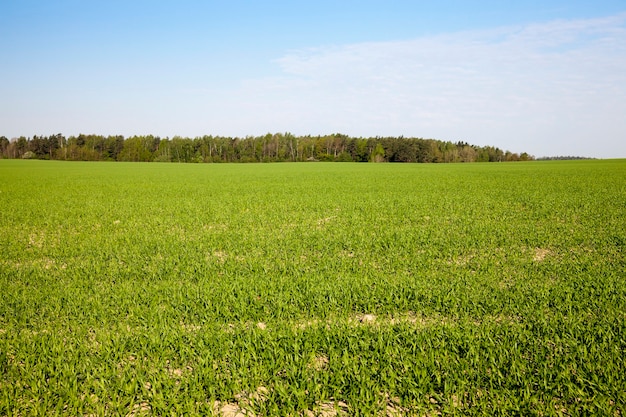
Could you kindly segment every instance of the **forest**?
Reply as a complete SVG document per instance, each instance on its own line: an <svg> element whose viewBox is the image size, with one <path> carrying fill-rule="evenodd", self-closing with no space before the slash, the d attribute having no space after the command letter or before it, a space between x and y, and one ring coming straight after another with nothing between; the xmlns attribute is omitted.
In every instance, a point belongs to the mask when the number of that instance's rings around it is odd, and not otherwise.
<svg viewBox="0 0 626 417"><path fill-rule="evenodd" d="M90 161L175 162L215 163L220 162L287 162L310 161L363 162L406 162L429 163L525 161L535 159L526 152L518 154L491 146L476 146L462 141L454 142L431 139L399 137L352 137L342 134L333 134L321 136L297 136L290 133L271 133L261 136L248 136L244 138L207 135L193 138L176 136L172 138L149 135L132 136L127 138L121 135L107 136L92 134L82 134L66 137L60 133L48 136L19 137L10 140L4 136L0 136L0 157L12 159L34 159Z"/></svg>

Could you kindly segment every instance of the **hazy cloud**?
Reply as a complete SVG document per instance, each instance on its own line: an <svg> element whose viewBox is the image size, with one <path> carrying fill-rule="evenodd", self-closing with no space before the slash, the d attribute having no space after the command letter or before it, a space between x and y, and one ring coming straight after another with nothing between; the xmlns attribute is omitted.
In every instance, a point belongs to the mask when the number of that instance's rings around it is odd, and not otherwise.
<svg viewBox="0 0 626 417"><path fill-rule="evenodd" d="M353 135L397 135L430 137L449 140L464 140L480 144L495 144L507 149L533 152L538 155L570 153L606 157L626 155L626 13L601 19L572 20L480 31L461 32L401 41L332 46L294 51L277 60L282 72L279 77L246 81L236 102L244 104L246 119L252 111L257 132L260 121L270 132L282 127L295 133L325 133L337 131Z"/></svg>

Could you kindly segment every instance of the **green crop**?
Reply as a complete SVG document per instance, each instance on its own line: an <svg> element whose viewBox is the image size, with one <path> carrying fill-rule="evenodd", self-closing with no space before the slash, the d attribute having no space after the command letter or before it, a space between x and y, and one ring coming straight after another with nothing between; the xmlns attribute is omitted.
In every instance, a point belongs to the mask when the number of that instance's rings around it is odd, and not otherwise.
<svg viewBox="0 0 626 417"><path fill-rule="evenodd" d="M311 416L318 415L623 415L626 410L626 260L626 160L495 164L226 164L96 163L2 160L0 164L0 416L121 415Z"/></svg>

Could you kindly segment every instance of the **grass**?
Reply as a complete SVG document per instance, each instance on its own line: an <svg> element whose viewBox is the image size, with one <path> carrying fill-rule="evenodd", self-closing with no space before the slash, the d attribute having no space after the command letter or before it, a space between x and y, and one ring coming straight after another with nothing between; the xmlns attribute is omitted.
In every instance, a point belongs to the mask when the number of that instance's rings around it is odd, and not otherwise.
<svg viewBox="0 0 626 417"><path fill-rule="evenodd" d="M0 170L0 415L235 415L241 409L252 415L624 415L626 398L625 327L626 160L454 165L318 163L220 165L202 164L80 163L2 160Z"/></svg>

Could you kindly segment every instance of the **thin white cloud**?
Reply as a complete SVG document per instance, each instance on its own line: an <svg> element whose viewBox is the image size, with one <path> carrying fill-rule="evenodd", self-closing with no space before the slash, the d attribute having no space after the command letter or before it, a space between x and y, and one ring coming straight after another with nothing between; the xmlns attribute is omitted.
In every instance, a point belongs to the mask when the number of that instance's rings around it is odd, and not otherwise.
<svg viewBox="0 0 626 417"><path fill-rule="evenodd" d="M533 25L464 32L393 42L365 43L295 51L277 60L282 72L278 77L245 81L243 90L233 99L242 109L241 127L258 131L260 125L270 132L279 129L311 134L339 131L353 135L411 135L494 145L509 149L544 154L580 154L605 157L617 156L626 157L626 67L626 13L601 19L557 21Z"/></svg>

